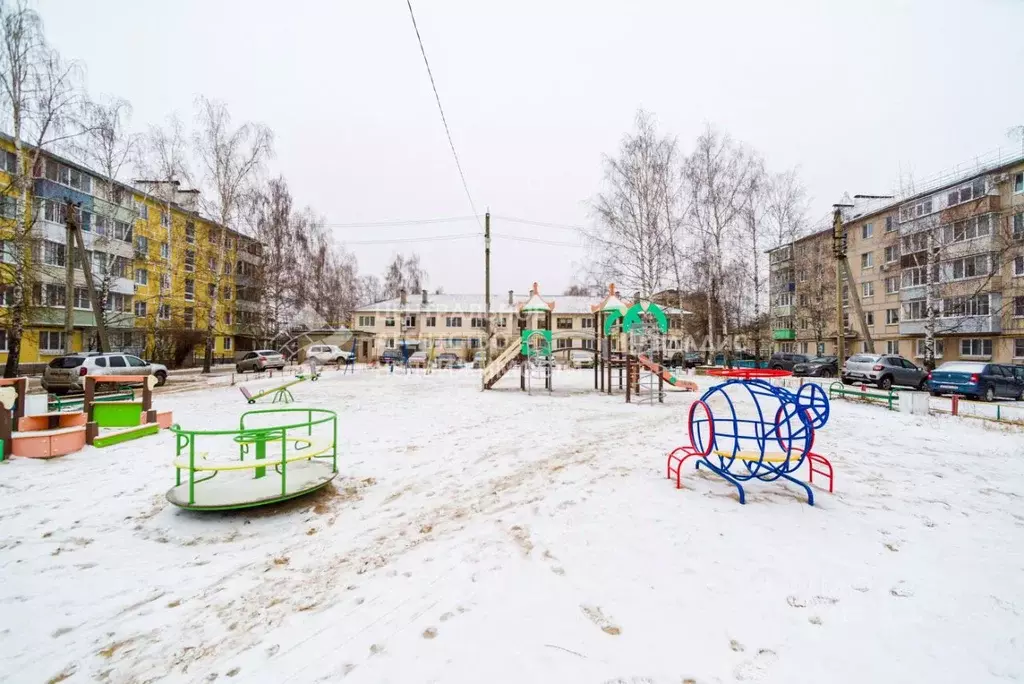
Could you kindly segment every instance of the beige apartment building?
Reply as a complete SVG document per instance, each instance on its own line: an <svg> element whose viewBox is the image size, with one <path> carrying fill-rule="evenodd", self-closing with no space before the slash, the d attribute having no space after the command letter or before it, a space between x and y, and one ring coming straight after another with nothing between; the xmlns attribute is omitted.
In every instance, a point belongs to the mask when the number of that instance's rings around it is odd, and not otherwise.
<svg viewBox="0 0 1024 684"><path fill-rule="evenodd" d="M876 352L898 354L921 364L930 303L935 312L936 363L961 359L1024 363L1024 156L994 163L902 199L858 199L843 212L846 246L853 281L843 283L844 336L847 354L869 350L866 332L870 332ZM771 320L775 350L812 354L836 354L835 260L833 256L833 231L831 226L769 252ZM864 320L855 320L852 292L859 298Z"/></svg>
<svg viewBox="0 0 1024 684"><path fill-rule="evenodd" d="M435 353L454 352L468 358L477 350L482 349L486 338L485 297L481 295L430 294L422 291L418 294L402 296L358 308L353 315L357 360L364 361L375 359L386 349L398 349L405 346L409 351L434 349ZM552 343L555 348L572 348L593 349L595 345L595 315L591 309L602 301L604 297L568 296L544 296L544 300L554 305L551 315ZM492 353L498 353L508 345L519 344L518 307L530 297L509 291L506 296L492 296L490 306L493 336ZM666 351L682 350L683 346L680 310L667 308L670 328L666 340ZM541 326L535 314L529 325ZM613 341L613 348L617 348L617 341Z"/></svg>

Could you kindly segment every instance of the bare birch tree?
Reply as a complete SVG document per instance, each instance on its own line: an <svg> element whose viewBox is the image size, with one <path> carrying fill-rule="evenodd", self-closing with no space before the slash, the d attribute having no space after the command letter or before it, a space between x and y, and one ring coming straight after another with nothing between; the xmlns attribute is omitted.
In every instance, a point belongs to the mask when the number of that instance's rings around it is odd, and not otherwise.
<svg viewBox="0 0 1024 684"><path fill-rule="evenodd" d="M728 251L741 225L751 186L751 177L758 172L759 166L756 158L726 135L721 134L709 126L698 139L695 150L687 159L683 170L688 196L688 219L696 234L702 272L706 278L705 286L708 305L708 330L709 344L713 345L716 338L714 313L716 299L721 296ZM723 317L723 335L729 335L727 317Z"/></svg>
<svg viewBox="0 0 1024 684"><path fill-rule="evenodd" d="M15 155L11 186L3 193L16 198L15 216L8 253L14 256L8 326L8 356L4 370L5 378L17 375L25 324L28 316L32 243L31 225L28 201L34 171L38 168L44 152L65 143L79 133L70 124L79 110L82 99L77 65L63 61L59 54L47 45L39 16L22 0L0 2L0 95L5 118L14 139Z"/></svg>
<svg viewBox="0 0 1024 684"><path fill-rule="evenodd" d="M677 147L674 139L661 136L651 115L642 110L636 114L634 131L624 136L617 157L605 157L604 190L596 196L591 206L598 225L586 235L595 256L595 262L607 282L617 282L625 291L636 291L648 298L662 287L672 264L670 256L674 215L671 208L678 200L675 178L677 170Z"/></svg>
<svg viewBox="0 0 1024 684"><path fill-rule="evenodd" d="M200 97L197 101L197 127L194 137L195 158L202 171L204 190L202 197L204 213L219 224L215 244L211 245L214 263L213 284L208 312L203 372L208 374L211 369L224 273L223 265L230 262L228 230L239 231L239 212L246 194L261 172L272 151L273 135L267 127L249 122L233 127L226 105Z"/></svg>

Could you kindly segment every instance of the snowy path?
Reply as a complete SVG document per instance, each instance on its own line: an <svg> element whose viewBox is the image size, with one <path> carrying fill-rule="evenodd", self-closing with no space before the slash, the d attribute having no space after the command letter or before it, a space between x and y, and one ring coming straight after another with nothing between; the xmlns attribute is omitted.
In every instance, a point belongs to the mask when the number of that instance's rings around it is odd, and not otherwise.
<svg viewBox="0 0 1024 684"><path fill-rule="evenodd" d="M665 406L633 406L586 390L593 376L587 371L557 374L554 396L522 396L511 373L493 392L480 393L473 372L420 376L326 373L322 382L298 386L299 404L335 408L341 416L342 473L333 489L265 511L201 515L176 510L162 498L173 482L169 434L47 462L16 460L0 465L0 682L84 681L407 682L803 682L1010 681L1024 677L1024 437L1020 431L948 417L910 418L875 407L838 401L815 447L837 466L836 495L821 492L813 509L794 486L751 484L747 506L738 505L732 486L702 472L685 471L683 491L664 479L664 454L683 440L685 410L693 395L671 393ZM228 426L247 408L234 388L223 388L158 398L184 426Z"/></svg>

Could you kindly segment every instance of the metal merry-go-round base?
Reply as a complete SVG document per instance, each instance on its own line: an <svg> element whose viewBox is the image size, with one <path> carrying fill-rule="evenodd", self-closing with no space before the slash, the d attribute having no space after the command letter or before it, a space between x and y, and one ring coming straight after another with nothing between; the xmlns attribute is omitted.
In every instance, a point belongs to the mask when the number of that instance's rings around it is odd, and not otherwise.
<svg viewBox="0 0 1024 684"><path fill-rule="evenodd" d="M285 491L281 492L281 479L274 470L269 468L267 475L261 478L223 476L211 477L195 484L195 501L189 504L189 486L187 482L172 488L165 495L171 504L187 510L212 511L237 510L275 504L309 494L329 484L337 475L331 463L325 460L314 459L308 462L289 464L287 468L287 482Z"/></svg>

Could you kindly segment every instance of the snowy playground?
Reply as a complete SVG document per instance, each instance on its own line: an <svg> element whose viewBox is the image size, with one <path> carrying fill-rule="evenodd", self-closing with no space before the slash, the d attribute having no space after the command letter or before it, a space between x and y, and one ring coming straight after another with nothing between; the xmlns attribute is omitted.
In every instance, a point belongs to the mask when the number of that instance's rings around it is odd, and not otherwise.
<svg viewBox="0 0 1024 684"><path fill-rule="evenodd" d="M834 493L815 477L813 507L803 487L784 480L748 482L743 506L732 483L687 461L679 480L666 478L666 455L687 440L689 406L720 378L696 377L700 392L667 392L664 403L641 405L593 391L594 371L558 371L552 392L521 393L519 373L510 373L482 393L480 371L413 372L362 369L352 375L327 370L319 380L291 387L295 406L337 413L337 477L311 494L269 506L228 512L184 510L169 503L178 437L171 431L49 460L16 458L0 463L0 678L7 682L465 682L703 683L708 682L986 682L1024 679L1024 504L1024 432L1018 427L947 415L913 416L866 404L833 400L828 423L814 434L813 449L835 467ZM184 429L230 430L251 407L234 386L162 396L160 403Z"/></svg>

